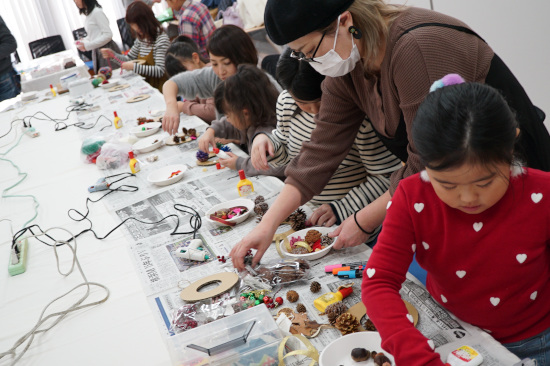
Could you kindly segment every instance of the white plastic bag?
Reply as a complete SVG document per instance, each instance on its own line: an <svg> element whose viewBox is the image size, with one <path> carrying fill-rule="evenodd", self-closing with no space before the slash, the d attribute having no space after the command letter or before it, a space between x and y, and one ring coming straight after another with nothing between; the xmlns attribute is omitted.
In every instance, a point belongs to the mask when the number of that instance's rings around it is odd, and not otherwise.
<svg viewBox="0 0 550 366"><path fill-rule="evenodd" d="M240 18L243 23L244 30L260 26L264 23L264 14L267 0L238 0L238 9Z"/></svg>
<svg viewBox="0 0 550 366"><path fill-rule="evenodd" d="M132 146L128 144L124 143L117 143L107 142L102 146L101 150L101 154L97 157L96 164L99 169L115 169L120 167L129 162L128 152L132 151Z"/></svg>

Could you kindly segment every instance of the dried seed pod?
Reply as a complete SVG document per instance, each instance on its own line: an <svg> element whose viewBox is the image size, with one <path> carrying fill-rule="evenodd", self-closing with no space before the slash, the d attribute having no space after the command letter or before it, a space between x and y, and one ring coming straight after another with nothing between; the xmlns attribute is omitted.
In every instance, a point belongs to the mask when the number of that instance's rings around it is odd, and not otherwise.
<svg viewBox="0 0 550 366"><path fill-rule="evenodd" d="M184 136L188 134L188 130L184 127L182 127L182 133Z"/></svg>
<svg viewBox="0 0 550 366"><path fill-rule="evenodd" d="M179 143L180 141L180 137L176 135L174 135L173 138L173 142L175 143Z"/></svg>
<svg viewBox="0 0 550 366"><path fill-rule="evenodd" d="M304 304L300 303L298 304L297 304L296 308L297 312L301 313L305 313L307 310Z"/></svg>
<svg viewBox="0 0 550 366"><path fill-rule="evenodd" d="M299 295L296 291L292 290L291 290L287 292L286 296L287 300L293 303L295 302L299 299Z"/></svg>
<svg viewBox="0 0 550 366"><path fill-rule="evenodd" d="M319 240L320 240L322 235L319 231L315 230L310 230L306 233L305 240L309 245L313 244Z"/></svg>
<svg viewBox="0 0 550 366"><path fill-rule="evenodd" d="M312 293L316 293L320 291L321 287L320 283L316 281L313 281L310 286L310 290Z"/></svg>
<svg viewBox="0 0 550 366"><path fill-rule="evenodd" d="M335 326L341 332L343 336L344 335L356 332L357 331L359 326L359 322L356 317L351 314L347 313L343 313L336 319Z"/></svg>
<svg viewBox="0 0 550 366"><path fill-rule="evenodd" d="M337 302L333 304L331 304L325 309L325 313L327 316L330 323L333 324L335 323L337 318L348 310L347 306L343 303L341 302Z"/></svg>
<svg viewBox="0 0 550 366"><path fill-rule="evenodd" d="M354 348L351 353L351 356L354 361L358 362L367 361L371 356L371 355L370 351L369 351L364 348Z"/></svg>
<svg viewBox="0 0 550 366"><path fill-rule="evenodd" d="M261 195L260 195L256 197L254 201L255 205L259 204L260 203L265 202L265 198Z"/></svg>
<svg viewBox="0 0 550 366"><path fill-rule="evenodd" d="M191 137L196 137L196 129L189 129L187 132L187 134Z"/></svg>
<svg viewBox="0 0 550 366"><path fill-rule="evenodd" d="M255 213L259 215L264 215L268 209L268 204L264 202L259 202L261 203L256 204L254 208Z"/></svg>
<svg viewBox="0 0 550 366"><path fill-rule="evenodd" d="M382 366L391 366L391 362L389 358L382 352L378 352L374 357L373 356L375 365Z"/></svg>

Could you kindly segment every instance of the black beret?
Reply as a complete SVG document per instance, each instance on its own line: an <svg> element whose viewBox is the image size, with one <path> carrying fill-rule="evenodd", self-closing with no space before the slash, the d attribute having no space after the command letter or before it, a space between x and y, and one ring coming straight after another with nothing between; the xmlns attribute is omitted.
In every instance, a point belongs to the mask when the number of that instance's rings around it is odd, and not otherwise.
<svg viewBox="0 0 550 366"><path fill-rule="evenodd" d="M355 0L268 0L265 10L264 17L265 28L268 35L275 44L283 45L293 41L312 32L323 28L331 24L343 12L348 9Z"/></svg>

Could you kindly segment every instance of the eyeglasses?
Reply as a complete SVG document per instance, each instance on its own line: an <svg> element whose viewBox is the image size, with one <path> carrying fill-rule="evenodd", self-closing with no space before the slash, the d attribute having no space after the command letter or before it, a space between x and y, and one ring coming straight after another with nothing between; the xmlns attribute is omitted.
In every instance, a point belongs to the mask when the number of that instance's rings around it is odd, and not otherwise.
<svg viewBox="0 0 550 366"><path fill-rule="evenodd" d="M306 55L302 52L291 51L290 57L294 58L300 61L304 61L309 63L312 62L317 62L318 64L318 61L314 60L314 58L324 38L327 31L325 30L323 33L321 38L318 44L313 53L312 57L306 57Z"/></svg>

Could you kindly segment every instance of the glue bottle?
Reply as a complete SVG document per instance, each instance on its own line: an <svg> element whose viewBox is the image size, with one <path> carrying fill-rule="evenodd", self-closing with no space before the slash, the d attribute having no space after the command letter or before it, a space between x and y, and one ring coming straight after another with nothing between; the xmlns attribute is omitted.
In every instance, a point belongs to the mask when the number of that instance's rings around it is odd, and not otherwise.
<svg viewBox="0 0 550 366"><path fill-rule="evenodd" d="M135 174L140 171L140 166L138 161L134 156L133 150L128 153L130 160L129 165L132 173Z"/></svg>
<svg viewBox="0 0 550 366"><path fill-rule="evenodd" d="M252 182L246 178L244 171L245 170L239 170L239 174L240 180L238 184L237 185L238 192L241 197L250 195L254 192L254 188Z"/></svg>
<svg viewBox="0 0 550 366"><path fill-rule="evenodd" d="M115 128L118 129L122 127L123 127L123 123L122 119L118 116L116 111L114 111L114 117L115 115L114 122Z"/></svg>
<svg viewBox="0 0 550 366"><path fill-rule="evenodd" d="M314 305L320 312L325 312L326 307L334 303L341 301L348 296L353 292L353 287L342 287L337 290L339 291L333 293L331 292L325 294L314 300Z"/></svg>
<svg viewBox="0 0 550 366"><path fill-rule="evenodd" d="M55 97L57 96L57 93L54 88L52 84L48 85L50 86L50 89L54 98Z"/></svg>
<svg viewBox="0 0 550 366"><path fill-rule="evenodd" d="M483 357L478 351L473 348L469 346L462 346L455 350L450 353L447 357L447 361L446 365L453 366L476 366L480 365L483 361Z"/></svg>

